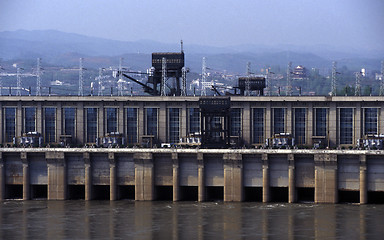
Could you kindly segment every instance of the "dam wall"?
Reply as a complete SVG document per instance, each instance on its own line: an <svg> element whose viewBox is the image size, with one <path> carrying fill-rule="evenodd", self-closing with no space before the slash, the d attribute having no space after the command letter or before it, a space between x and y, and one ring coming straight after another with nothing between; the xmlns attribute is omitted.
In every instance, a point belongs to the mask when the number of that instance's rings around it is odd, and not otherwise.
<svg viewBox="0 0 384 240"><path fill-rule="evenodd" d="M41 199L56 200L79 199L91 200L96 199L113 200L128 199L140 201L166 200L175 201L218 201L238 202L245 201L268 202L296 202L337 203L350 202L362 204L384 202L384 151L376 150L332 150L278 149L184 149L170 148L166 149L146 148L1 148L0 153L0 199Z"/></svg>

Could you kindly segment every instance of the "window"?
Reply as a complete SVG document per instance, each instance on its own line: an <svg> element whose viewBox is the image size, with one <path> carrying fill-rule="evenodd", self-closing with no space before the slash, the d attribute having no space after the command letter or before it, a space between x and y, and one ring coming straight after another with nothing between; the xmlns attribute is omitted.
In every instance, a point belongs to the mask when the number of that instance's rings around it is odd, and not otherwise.
<svg viewBox="0 0 384 240"><path fill-rule="evenodd" d="M118 119L117 118L117 108L106 108L106 124L107 122L106 131L107 134L113 132L117 132Z"/></svg>
<svg viewBox="0 0 384 240"><path fill-rule="evenodd" d="M263 144L264 142L264 109L262 108L254 108L253 111L253 119L252 117L253 123L253 143L258 144Z"/></svg>
<svg viewBox="0 0 384 240"><path fill-rule="evenodd" d="M98 108L86 108L86 141L90 143L92 143L96 142L97 134L97 124Z"/></svg>
<svg viewBox="0 0 384 240"><path fill-rule="evenodd" d="M340 111L340 144L352 144L353 142L353 108L341 108Z"/></svg>
<svg viewBox="0 0 384 240"><path fill-rule="evenodd" d="M189 108L189 134L193 133L200 132L200 115L199 108Z"/></svg>
<svg viewBox="0 0 384 240"><path fill-rule="evenodd" d="M377 134L378 125L377 118L377 108L365 108L364 111L364 135L373 134Z"/></svg>
<svg viewBox="0 0 384 240"><path fill-rule="evenodd" d="M137 139L137 108L127 108L127 143L130 144L134 144L138 142Z"/></svg>
<svg viewBox="0 0 384 240"><path fill-rule="evenodd" d="M169 126L168 127L169 135L169 139L170 143L177 143L179 142L180 134L180 120L179 116L180 110L179 108L169 108L168 111L168 115L169 123L168 121Z"/></svg>
<svg viewBox="0 0 384 240"><path fill-rule="evenodd" d="M158 116L158 109L156 108L146 108L146 135L154 135L155 138L157 138L158 130L158 124L157 120Z"/></svg>
<svg viewBox="0 0 384 240"><path fill-rule="evenodd" d="M284 133L285 131L285 109L283 108L274 108L273 115L273 133L276 134Z"/></svg>
<svg viewBox="0 0 384 240"><path fill-rule="evenodd" d="M305 130L306 126L305 121L306 123L306 109L304 108L296 108L294 109L295 115L294 117L295 121L294 125L295 129L295 140L297 144L305 144L306 142L306 137L305 139L306 132Z"/></svg>
<svg viewBox="0 0 384 240"><path fill-rule="evenodd" d="M64 108L64 134L67 135L71 135L73 139L75 136L75 119L76 113L75 115L76 109L74 108Z"/></svg>
<svg viewBox="0 0 384 240"><path fill-rule="evenodd" d="M32 107L29 107L24 109L24 131L25 133L32 132L36 131L36 108Z"/></svg>
<svg viewBox="0 0 384 240"><path fill-rule="evenodd" d="M5 141L8 142L13 142L13 138L15 137L16 115L16 108L5 108L4 112L5 114Z"/></svg>
<svg viewBox="0 0 384 240"><path fill-rule="evenodd" d="M56 123L56 108L45 108L44 111L44 126L45 142L48 143L56 142L55 135L56 137L56 127L55 129Z"/></svg>
<svg viewBox="0 0 384 240"><path fill-rule="evenodd" d="M316 108L315 111L315 136L327 136L327 109L325 108Z"/></svg>
<svg viewBox="0 0 384 240"><path fill-rule="evenodd" d="M233 136L241 136L242 119L241 118L242 113L242 109L238 108L232 108L231 111L230 115L231 119L230 120L231 126L231 130L230 135Z"/></svg>

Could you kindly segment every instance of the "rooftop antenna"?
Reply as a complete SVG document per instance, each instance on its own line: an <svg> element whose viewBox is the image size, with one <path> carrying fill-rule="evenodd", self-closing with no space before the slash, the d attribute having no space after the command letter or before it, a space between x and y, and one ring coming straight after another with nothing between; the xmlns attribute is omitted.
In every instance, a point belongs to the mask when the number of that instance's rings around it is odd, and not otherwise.
<svg viewBox="0 0 384 240"><path fill-rule="evenodd" d="M2 96L2 84L1 73L0 76L0 96ZM0 65L0 74L2 70L6 70ZM1 64L1 60L0 58L0 62Z"/></svg>
<svg viewBox="0 0 384 240"><path fill-rule="evenodd" d="M164 56L162 59L162 70L161 87L161 96L166 96L165 88L167 76L166 62L166 58Z"/></svg>
<svg viewBox="0 0 384 240"><path fill-rule="evenodd" d="M292 70L292 62L290 62L288 63L287 72L287 87L286 96L292 96L292 80L291 76Z"/></svg>
<svg viewBox="0 0 384 240"><path fill-rule="evenodd" d="M122 77L122 73L123 67L122 67L124 59L125 58L120 58L119 65L119 72L118 87L118 96L123 96L123 92L122 81L123 83Z"/></svg>
<svg viewBox="0 0 384 240"><path fill-rule="evenodd" d="M185 52L183 50L183 40L181 40L181 53Z"/></svg>
<svg viewBox="0 0 384 240"><path fill-rule="evenodd" d="M271 85L271 74L275 74L274 73L273 71L272 73L268 67L266 70L267 71L266 78L266 84L267 96L271 96L271 90L272 92Z"/></svg>
<svg viewBox="0 0 384 240"><path fill-rule="evenodd" d="M42 75L41 69L42 71L41 64L41 58L37 58L37 64L36 75L37 79L36 88L36 96L41 96L41 73Z"/></svg>
<svg viewBox="0 0 384 240"><path fill-rule="evenodd" d="M336 96L337 92L337 63L335 60L332 64L332 75L331 90L331 94L332 96Z"/></svg>
<svg viewBox="0 0 384 240"><path fill-rule="evenodd" d="M17 90L16 94L17 96L21 96L21 84L22 86L21 77L21 71L25 69L18 67L17 70Z"/></svg>
<svg viewBox="0 0 384 240"><path fill-rule="evenodd" d="M78 96L84 96L83 86L84 84L83 74L83 70L85 70L85 68L83 68L83 58L80 58L79 61L79 85Z"/></svg>
<svg viewBox="0 0 384 240"><path fill-rule="evenodd" d="M355 89L355 96L360 96L361 94L361 79L362 75L361 72L356 72L355 74L356 78Z"/></svg>
<svg viewBox="0 0 384 240"><path fill-rule="evenodd" d="M384 95L384 59L381 63L381 76L380 87L380 91L379 95L382 96Z"/></svg>
<svg viewBox="0 0 384 240"><path fill-rule="evenodd" d="M184 66L182 69L182 83L181 96L187 96L186 89L187 89L186 76L187 70Z"/></svg>
<svg viewBox="0 0 384 240"><path fill-rule="evenodd" d="M206 83L207 85L206 80L207 70L206 61L206 57L203 57L202 62L202 74L201 87L201 91L202 89L201 94L202 96L206 96Z"/></svg>

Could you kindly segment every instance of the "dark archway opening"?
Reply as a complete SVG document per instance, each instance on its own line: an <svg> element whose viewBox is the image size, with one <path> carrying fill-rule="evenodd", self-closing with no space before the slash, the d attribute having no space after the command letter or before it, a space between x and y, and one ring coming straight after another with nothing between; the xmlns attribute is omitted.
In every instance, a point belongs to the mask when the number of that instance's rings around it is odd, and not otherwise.
<svg viewBox="0 0 384 240"><path fill-rule="evenodd" d="M110 186L108 185L94 185L93 188L93 197L91 197L95 200L110 200Z"/></svg>
<svg viewBox="0 0 384 240"><path fill-rule="evenodd" d="M368 194L368 203L375 204L384 204L384 192L380 191L382 192L374 191L376 192L372 191L368 191L367 196Z"/></svg>
<svg viewBox="0 0 384 240"><path fill-rule="evenodd" d="M122 185L118 186L118 198L120 199L124 199L135 200L135 186L125 186L127 185L121 186Z"/></svg>
<svg viewBox="0 0 384 240"><path fill-rule="evenodd" d="M23 197L23 185L15 185L11 184L13 185L6 185L5 188L6 189L5 193L6 199L22 199Z"/></svg>
<svg viewBox="0 0 384 240"><path fill-rule="evenodd" d="M255 202L262 202L262 187L244 187L244 201Z"/></svg>
<svg viewBox="0 0 384 240"><path fill-rule="evenodd" d="M156 186L156 199L162 201L172 201L173 199L173 186Z"/></svg>
<svg viewBox="0 0 384 240"><path fill-rule="evenodd" d="M314 202L314 188L296 188L297 194L297 202Z"/></svg>
<svg viewBox="0 0 384 240"><path fill-rule="evenodd" d="M351 191L339 190L338 193L338 202L341 203L359 203L360 201L360 192L358 191Z"/></svg>
<svg viewBox="0 0 384 240"><path fill-rule="evenodd" d="M31 198L34 199L47 199L47 185L31 185Z"/></svg>
<svg viewBox="0 0 384 240"><path fill-rule="evenodd" d="M270 187L270 202L288 202L288 187Z"/></svg>
<svg viewBox="0 0 384 240"><path fill-rule="evenodd" d="M183 186L179 188L180 200L183 201L198 201L198 187L196 186Z"/></svg>
<svg viewBox="0 0 384 240"><path fill-rule="evenodd" d="M85 186L83 185L69 185L67 186L68 192L68 199L71 200L76 200L85 199Z"/></svg>
<svg viewBox="0 0 384 240"><path fill-rule="evenodd" d="M206 200L209 201L223 201L224 197L224 187L219 187L221 186L216 187L212 187L212 186L210 187L206 187Z"/></svg>

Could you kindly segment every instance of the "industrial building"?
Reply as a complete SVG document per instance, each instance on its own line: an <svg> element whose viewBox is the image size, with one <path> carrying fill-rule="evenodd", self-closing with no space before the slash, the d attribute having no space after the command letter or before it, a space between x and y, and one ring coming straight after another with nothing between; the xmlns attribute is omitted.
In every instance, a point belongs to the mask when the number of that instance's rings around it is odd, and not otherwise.
<svg viewBox="0 0 384 240"><path fill-rule="evenodd" d="M370 135L384 134L384 97L378 96L351 97L331 96L288 96L284 97L272 96L195 97L189 96L108 96L102 97L80 96L1 96L0 134L0 199L19 198L26 199L45 198L51 200L76 199L90 199L181 200L205 201L210 200L239 201L281 201L285 202L312 201L318 203L354 202L361 203L380 202L384 193L384 152L376 147L357 148L356 141ZM265 146L266 140L282 133L289 134L295 139L295 144L279 149ZM201 144L188 146L179 144L185 137L199 135L195 133L201 133ZM36 145L14 140L27 137L32 133L39 137L40 142ZM107 145L100 144L100 139L110 139L116 136L126 140ZM205 104L220 104L210 110ZM319 140L324 144L314 149Z"/></svg>

